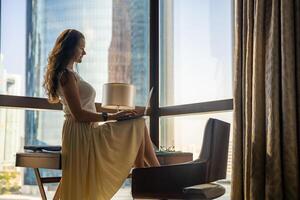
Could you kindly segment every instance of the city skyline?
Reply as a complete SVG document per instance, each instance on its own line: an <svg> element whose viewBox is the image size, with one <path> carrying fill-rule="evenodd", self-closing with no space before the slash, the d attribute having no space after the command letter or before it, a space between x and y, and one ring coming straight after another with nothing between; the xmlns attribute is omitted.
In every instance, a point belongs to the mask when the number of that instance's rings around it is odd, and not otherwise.
<svg viewBox="0 0 300 200"><path fill-rule="evenodd" d="M211 1L196 1L190 0L186 1L174 0L175 24L174 29L174 65L176 81L175 83L177 100L174 101L174 104L181 104L213 100L215 96L218 99L227 98L231 98L232 94L231 86L232 78L231 71L232 49L222 47L231 47L232 41L232 36L227 34L232 34L232 31L228 31L232 24L231 15L232 3L228 0L219 2L215 0ZM1 45L4 52L4 65L11 74L17 72L22 75L25 75L25 58L23 59L25 52L25 33L25 19L24 15L25 11L25 0L11 0L2 2L2 25L6 29L1 29L2 37L6 38L9 36L14 39L3 41ZM192 77L196 74L200 74L201 76L199 85L202 92L192 92L190 88L186 96L186 89L190 87L196 79ZM218 85L210 80L218 80L222 83L226 84L226 90L217 90ZM20 46L20 48L14 49L14 52L19 52L20 59L12 59L16 55L12 51L12 47ZM205 66L218 65L220 70L213 67L205 68L207 75L201 75ZM191 20L196 18L203 19L198 22L192 20L192 28L190 23L185 23L185 20ZM213 90L208 90L205 86L209 81ZM23 60L24 63L16 66L12 63ZM17 10L17 12L7 13L12 9ZM12 42L18 42L18 45L10 45ZM204 23L211 18L211 23ZM15 37L16 33L20 33L19 37ZM19 31L14 31L17 26ZM221 45L224 41L228 44ZM203 48L198 48L200 44ZM201 50L206 48L206 52ZM199 12L200 7L203 11ZM83 63L87 62L84 58ZM185 77L181 75L185 73Z"/></svg>
<svg viewBox="0 0 300 200"><path fill-rule="evenodd" d="M163 70L167 69L168 76L164 76L161 82L161 106L168 105L190 103L226 98L231 98L232 93L231 88L231 59L230 44L232 43L230 34L232 34L230 30L231 16L230 12L232 4L227 1L219 2L215 0L211 1L185 1L185 3L179 0L172 1L166 3L172 3L172 19L169 17L164 19L170 19L169 33L162 33L168 36L162 41L170 41L161 46L161 60L168 59L167 62L161 62L161 74L164 74ZM114 22L112 5L107 5L110 12L108 15L112 19L109 25L109 20L106 21L106 27L110 27L106 45L108 53L112 46L119 39L113 35L118 29L112 28L119 22ZM51 33L52 37L44 39L45 43L36 48L43 52L39 62L45 63L47 53L53 44L56 35ZM83 59L83 63L79 66L79 70L82 76L86 76L86 67L94 58L96 54L88 52L88 57ZM39 77L35 86L40 87L43 76L42 70L39 68ZM7 4L14 1L3 1L2 10L12 7ZM223 29L222 36L227 37L226 44L220 45L223 40L219 31ZM137 67L133 67L129 70L145 69L138 66L143 62L137 61ZM99 83L99 76L90 80L91 84ZM5 22L9 18L4 18L7 13L3 12L2 25L6 27ZM130 7L141 7L138 3L132 0ZM193 84L197 79L198 92L193 92L194 89ZM36 89L39 95L27 93L30 96L41 96L42 92L40 89ZM93 31L89 28L87 37L93 38ZM128 33L127 41L118 42L121 44L130 41L132 36ZM64 4L59 4L58 7L52 7L52 10L63 8ZM49 30L48 32L59 32L57 28L62 29L56 26L56 29ZM201 12L191 12L196 8L201 8ZM2 37L5 37L7 33L2 33L6 29L1 29ZM109 56L104 56L102 61L106 59L109 64ZM192 24L185 23L185 20L190 20ZM37 72L33 72L31 77L36 76ZM32 81L29 81L28 87L31 87ZM97 73L107 76L108 73ZM196 18L203 19L199 21L195 21ZM138 42L131 43L138 46ZM138 29L131 33L135 33L139 31ZM15 70L8 68L9 72ZM51 15L51 10L46 12ZM27 65L35 66L35 63ZM206 86L211 85L209 90ZM129 13L129 6L126 8ZM135 56L140 57L136 52ZM161 25L165 22L161 20ZM131 25L128 24L129 31ZM145 60L147 66L147 56ZM102 86L98 86L100 91ZM223 13L219 12L222 8ZM201 47L195 44L201 44ZM134 47L131 44L130 49ZM169 52L165 55L163 52ZM129 62L126 67L129 68ZM209 36L213 36L214 40ZM4 42L1 46L5 46ZM138 73L146 73L142 71ZM122 5L125 6L124 1ZM192 37L185 37L187 35ZM109 72L109 65L107 69Z"/></svg>

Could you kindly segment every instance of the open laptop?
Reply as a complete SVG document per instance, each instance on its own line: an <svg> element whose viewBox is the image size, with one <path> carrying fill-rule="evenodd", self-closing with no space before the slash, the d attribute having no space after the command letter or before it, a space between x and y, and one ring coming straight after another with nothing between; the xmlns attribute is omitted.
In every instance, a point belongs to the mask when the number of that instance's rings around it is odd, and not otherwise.
<svg viewBox="0 0 300 200"><path fill-rule="evenodd" d="M117 121L121 121L133 119L139 118L147 115L147 110L150 104L150 100L153 92L153 86L149 92L145 108L144 113L132 116L128 116L122 117L117 119Z"/></svg>

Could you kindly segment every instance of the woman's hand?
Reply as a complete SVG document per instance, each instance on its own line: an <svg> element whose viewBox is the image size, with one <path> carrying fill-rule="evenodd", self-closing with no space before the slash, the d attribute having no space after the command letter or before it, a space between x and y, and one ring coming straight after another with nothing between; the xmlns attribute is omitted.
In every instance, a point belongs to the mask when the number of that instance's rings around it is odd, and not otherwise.
<svg viewBox="0 0 300 200"><path fill-rule="evenodd" d="M134 110L123 110L125 111L120 111L116 113L109 114L108 116L108 120L118 120L120 118L132 116L138 115L136 114L138 113Z"/></svg>

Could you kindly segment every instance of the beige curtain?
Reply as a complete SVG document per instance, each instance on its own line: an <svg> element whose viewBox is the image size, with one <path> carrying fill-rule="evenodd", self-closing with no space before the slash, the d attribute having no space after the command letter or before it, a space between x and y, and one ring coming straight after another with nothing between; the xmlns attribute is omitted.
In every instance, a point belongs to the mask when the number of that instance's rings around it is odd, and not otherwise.
<svg viewBox="0 0 300 200"><path fill-rule="evenodd" d="M233 166L231 196L233 200L252 199L277 199L300 199L299 177L300 121L300 4L299 0L234 0L235 16L234 80L234 115L233 138Z"/></svg>

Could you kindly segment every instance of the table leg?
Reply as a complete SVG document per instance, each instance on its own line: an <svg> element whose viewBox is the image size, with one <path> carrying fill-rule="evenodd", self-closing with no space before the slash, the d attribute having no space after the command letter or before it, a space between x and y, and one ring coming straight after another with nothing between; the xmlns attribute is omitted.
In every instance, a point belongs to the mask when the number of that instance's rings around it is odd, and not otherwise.
<svg viewBox="0 0 300 200"><path fill-rule="evenodd" d="M55 193L53 200L59 200L60 192L61 182L59 182L59 184Z"/></svg>
<svg viewBox="0 0 300 200"><path fill-rule="evenodd" d="M41 193L42 200L47 200L47 199L43 185L41 178L40 173L38 168L34 168L34 170L36 178L37 183L39 187L40 195Z"/></svg>

